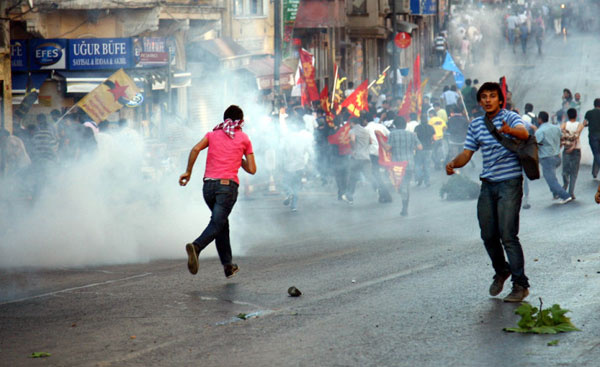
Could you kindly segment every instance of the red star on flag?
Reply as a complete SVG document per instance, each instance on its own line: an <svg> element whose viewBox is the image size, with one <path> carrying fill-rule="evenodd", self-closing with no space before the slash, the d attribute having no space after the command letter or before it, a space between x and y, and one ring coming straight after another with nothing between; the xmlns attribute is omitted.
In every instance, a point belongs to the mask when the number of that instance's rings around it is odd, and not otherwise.
<svg viewBox="0 0 600 367"><path fill-rule="evenodd" d="M114 87L108 91L114 95L114 100L117 101L121 97L125 97L127 96L125 92L125 90L129 87L126 85L123 86L119 85L118 81L114 81Z"/></svg>

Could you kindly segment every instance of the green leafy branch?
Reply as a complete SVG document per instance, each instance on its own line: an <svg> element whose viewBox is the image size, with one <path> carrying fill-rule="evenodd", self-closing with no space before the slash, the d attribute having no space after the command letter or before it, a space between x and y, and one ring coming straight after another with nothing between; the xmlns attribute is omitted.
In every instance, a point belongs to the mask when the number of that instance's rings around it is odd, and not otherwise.
<svg viewBox="0 0 600 367"><path fill-rule="evenodd" d="M540 297L540 309L534 307L528 303L523 303L515 310L515 314L520 315L521 319L518 323L518 327L514 328L504 328L503 331L526 333L549 334L555 334L560 332L577 331L582 331L573 325L569 317L566 317L565 314L570 311L566 309L562 309L558 304L554 304L551 308L543 309L543 303Z"/></svg>

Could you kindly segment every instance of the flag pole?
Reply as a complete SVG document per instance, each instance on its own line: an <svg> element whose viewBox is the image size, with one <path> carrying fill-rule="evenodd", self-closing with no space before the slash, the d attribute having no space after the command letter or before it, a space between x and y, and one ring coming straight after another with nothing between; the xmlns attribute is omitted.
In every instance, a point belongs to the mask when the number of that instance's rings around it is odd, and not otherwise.
<svg viewBox="0 0 600 367"><path fill-rule="evenodd" d="M370 89L371 88L373 84L377 82L379 78L375 79L373 82L372 81L369 85L367 89ZM391 66L387 66L380 74L380 75L385 73L389 69L390 69Z"/></svg>
<svg viewBox="0 0 600 367"><path fill-rule="evenodd" d="M334 75L334 79L331 102L331 106L333 107L335 99L335 95L337 91L337 86L338 72L338 68L337 64L334 63L335 71Z"/></svg>
<svg viewBox="0 0 600 367"><path fill-rule="evenodd" d="M77 108L77 103L76 103L68 109L56 122L57 123L61 122L65 116L69 114L76 106Z"/></svg>

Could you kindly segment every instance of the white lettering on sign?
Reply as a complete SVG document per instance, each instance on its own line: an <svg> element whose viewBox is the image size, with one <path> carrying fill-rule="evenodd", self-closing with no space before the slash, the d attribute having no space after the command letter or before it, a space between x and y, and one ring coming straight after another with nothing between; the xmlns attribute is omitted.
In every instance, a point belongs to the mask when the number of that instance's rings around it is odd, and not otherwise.
<svg viewBox="0 0 600 367"><path fill-rule="evenodd" d="M114 43L110 43L106 43L98 44L100 43L91 44L87 43L75 44L73 46L73 56L90 56L113 55L126 55L126 43L122 42Z"/></svg>

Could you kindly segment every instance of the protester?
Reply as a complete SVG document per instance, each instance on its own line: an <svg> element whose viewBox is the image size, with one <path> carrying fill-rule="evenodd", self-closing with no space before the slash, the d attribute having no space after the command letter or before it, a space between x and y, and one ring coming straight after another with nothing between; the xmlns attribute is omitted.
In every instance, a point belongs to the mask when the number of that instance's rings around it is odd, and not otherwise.
<svg viewBox="0 0 600 367"><path fill-rule="evenodd" d="M478 217L482 238L496 274L489 290L490 295L496 296L502 291L505 280L512 275L513 288L510 294L504 298L504 302L521 302L529 293L529 282L524 270L524 256L518 236L519 226L519 214L522 196L522 168L517 154L507 149L496 140L486 126L485 118L489 119L499 132L520 140L526 140L529 135L518 114L502 109L504 97L499 83L484 83L478 91L477 100L486 112L485 117L479 117L472 121L468 129L464 150L445 166L447 175L455 174L455 169L465 166L471 159L475 151L481 148L483 157L483 169L480 177L482 182L477 208ZM509 259L505 261L504 251Z"/></svg>
<svg viewBox="0 0 600 367"><path fill-rule="evenodd" d="M413 132L417 125L419 125L419 121L417 119L417 114L413 112L412 111L409 115L410 120L407 124L406 130L409 131Z"/></svg>
<svg viewBox="0 0 600 367"><path fill-rule="evenodd" d="M193 167L200 152L208 147L203 190L204 199L212 214L209 224L197 239L185 246L188 257L188 270L193 274L197 274L199 265L198 254L214 240L216 243L217 251L224 269L225 276L229 278L237 273L239 269L238 265L232 262L232 255L229 234L229 224L228 217L237 199L239 182L237 174L240 167L252 175L256 173L256 167L252 145L248 137L242 130L244 119L243 111L239 106L231 105L224 111L223 122L219 124L192 148L189 157L186 172L179 177L179 184L184 187L190 181Z"/></svg>
<svg viewBox="0 0 600 367"><path fill-rule="evenodd" d="M569 194L558 182L555 171L560 164L560 151L561 131L558 126L548 123L548 113L542 110L538 115L538 122L540 126L535 133L538 144L538 155L544 178L554 198L560 199L559 204L565 204L573 199Z"/></svg>
<svg viewBox="0 0 600 367"><path fill-rule="evenodd" d="M361 174L370 181L373 181L370 164L371 164L369 151L370 139L369 133L365 128L368 119L364 113L358 118L352 118L350 121L352 127L349 134L350 138L350 142L352 149L349 171L348 184L346 191L342 196L342 199L351 205L354 203L354 195L356 186L361 176Z"/></svg>
<svg viewBox="0 0 600 367"><path fill-rule="evenodd" d="M437 115L435 111L430 111L429 116L428 124L432 126L435 131L433 148L432 155L432 159L434 162L434 166L436 170L441 168L441 165L443 157L443 142L444 132L447 126L445 122Z"/></svg>
<svg viewBox="0 0 600 367"><path fill-rule="evenodd" d="M373 181L379 197L379 202L388 202L392 200L388 190L381 177L381 167L379 163L379 144L376 136L376 132L380 132L386 138L390 133L389 129L379 122L375 122L367 112L366 116L369 121L365 128L368 132L370 137L369 152Z"/></svg>
<svg viewBox="0 0 600 367"><path fill-rule="evenodd" d="M581 157L581 146L579 138L584 126L581 122L577 121L577 111L575 108L571 108L567 111L568 121L561 125L561 129L563 133L563 140L561 143L563 146L562 165L563 189L567 191L574 201L575 198L574 191L579 169Z"/></svg>
<svg viewBox="0 0 600 367"><path fill-rule="evenodd" d="M584 119L584 126L588 128L588 134L589 144L593 155L592 174L593 178L596 179L600 168L600 98L596 98L594 101L594 108L586 112Z"/></svg>
<svg viewBox="0 0 600 367"><path fill-rule="evenodd" d="M414 160L415 152L423 149L422 145L415 133L406 130L406 121L403 117L399 116L395 119L395 123L396 128L390 134L386 148L389 151L391 151L391 160L395 162L402 162L406 160L407 164L402 182L399 188L399 192L402 200L402 207L401 216L408 216L408 208L410 192L409 189L414 170Z"/></svg>
<svg viewBox="0 0 600 367"><path fill-rule="evenodd" d="M416 150L414 174L417 186L422 184L426 187L430 187L430 170L431 158L434 141L435 130L425 119L415 128L415 132L422 145L423 150Z"/></svg>
<svg viewBox="0 0 600 367"><path fill-rule="evenodd" d="M447 162L460 153L463 149L464 143L466 138L469 122L462 113L462 108L455 106L450 111L450 117L447 124L447 129L444 135L448 137L448 151L446 161Z"/></svg>

